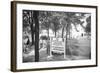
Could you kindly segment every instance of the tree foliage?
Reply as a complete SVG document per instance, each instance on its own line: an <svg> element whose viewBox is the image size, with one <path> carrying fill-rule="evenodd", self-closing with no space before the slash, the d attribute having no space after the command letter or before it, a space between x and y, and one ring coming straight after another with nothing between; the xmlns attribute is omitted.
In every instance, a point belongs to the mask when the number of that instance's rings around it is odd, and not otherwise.
<svg viewBox="0 0 100 73"><path fill-rule="evenodd" d="M86 20L87 24L85 30L85 32L90 33L91 31L91 16L89 16Z"/></svg>
<svg viewBox="0 0 100 73"><path fill-rule="evenodd" d="M33 14L34 16L34 11L30 10L23 10L23 30L24 32L26 28L27 29L29 26L30 30L30 31L29 30L25 31L29 33L28 34L30 33L28 32L31 32L31 36L32 40L31 45L35 44L34 43L34 35L35 31L34 33L35 29L34 22L34 18ZM27 35L27 36L28 36L28 35Z"/></svg>

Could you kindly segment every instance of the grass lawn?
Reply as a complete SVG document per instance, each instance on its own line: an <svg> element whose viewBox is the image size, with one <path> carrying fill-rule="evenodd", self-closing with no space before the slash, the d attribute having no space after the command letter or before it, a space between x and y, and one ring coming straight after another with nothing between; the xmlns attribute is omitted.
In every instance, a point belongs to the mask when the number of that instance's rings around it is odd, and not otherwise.
<svg viewBox="0 0 100 73"><path fill-rule="evenodd" d="M43 48L39 50L39 62L48 61L57 61L72 60L77 60L90 59L91 57L91 42L90 44L91 40L89 39L82 39L84 38L79 39L75 40L77 39L71 39L67 41L67 46L70 46L66 48L66 54L67 52L65 60L64 58L64 54L54 53L53 52L51 57L48 57L47 50L46 48ZM34 58L35 55L33 51L35 50L31 51L28 55L27 53L25 57L25 53L23 58L24 60L24 62L34 62L35 60L35 56Z"/></svg>
<svg viewBox="0 0 100 73"><path fill-rule="evenodd" d="M87 39L81 38L79 39L75 40L77 39L72 39L68 40L67 46L68 45L69 46L67 51L66 49L67 53L69 52L69 54L66 54L66 58L64 60L64 55L62 54L58 54L56 53L52 55L53 56L48 58L47 55L46 48L45 50L40 52L40 60L38 61L56 61L69 60L77 60L90 59L91 57L91 45L90 41L91 43L90 39Z"/></svg>

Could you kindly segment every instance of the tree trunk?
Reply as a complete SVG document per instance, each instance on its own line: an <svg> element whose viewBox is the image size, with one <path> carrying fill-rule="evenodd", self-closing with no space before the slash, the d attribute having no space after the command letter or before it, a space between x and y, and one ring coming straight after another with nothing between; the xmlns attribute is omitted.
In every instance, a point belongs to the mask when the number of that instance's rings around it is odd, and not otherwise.
<svg viewBox="0 0 100 73"><path fill-rule="evenodd" d="M69 41L70 39L70 30L71 28L69 26Z"/></svg>
<svg viewBox="0 0 100 73"><path fill-rule="evenodd" d="M32 19L31 28L32 40L32 45L34 45L34 32L33 21L33 10L32 13Z"/></svg>
<svg viewBox="0 0 100 73"><path fill-rule="evenodd" d="M68 37L67 39L68 35L68 25L66 28L66 45L65 43L66 47L65 45L66 49L65 52L66 50L66 55L70 55L70 51L68 43Z"/></svg>
<svg viewBox="0 0 100 73"><path fill-rule="evenodd" d="M67 27L66 30L66 40L65 44L66 42L65 46L66 56L68 54L67 51L68 47L67 49Z"/></svg>
<svg viewBox="0 0 100 73"><path fill-rule="evenodd" d="M33 11L31 11L30 14L29 22L30 24L31 32L32 44L30 45L34 45L34 33L33 20Z"/></svg>
<svg viewBox="0 0 100 73"><path fill-rule="evenodd" d="M64 26L62 29L62 39L64 42L63 34L64 36Z"/></svg>
<svg viewBox="0 0 100 73"><path fill-rule="evenodd" d="M31 26L31 31L32 43L31 45L34 45L34 28L32 23Z"/></svg>
<svg viewBox="0 0 100 73"><path fill-rule="evenodd" d="M49 39L50 41L49 32L49 27L47 30L48 34L47 45L47 55L50 55L50 50Z"/></svg>
<svg viewBox="0 0 100 73"><path fill-rule="evenodd" d="M35 40L36 38L35 43L35 62L38 62L39 60L39 42L38 44L39 40L39 22L38 18L39 14L39 11L34 11L34 21L36 26L35 27Z"/></svg>
<svg viewBox="0 0 100 73"><path fill-rule="evenodd" d="M56 36L56 29L55 31L55 38Z"/></svg>
<svg viewBox="0 0 100 73"><path fill-rule="evenodd" d="M49 27L47 30L48 36L48 41L49 39Z"/></svg>

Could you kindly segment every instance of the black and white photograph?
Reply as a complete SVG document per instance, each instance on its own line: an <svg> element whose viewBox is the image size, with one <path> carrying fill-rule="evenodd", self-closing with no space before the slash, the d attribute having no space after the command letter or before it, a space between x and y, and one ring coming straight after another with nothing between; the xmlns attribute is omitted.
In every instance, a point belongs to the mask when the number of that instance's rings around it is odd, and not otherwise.
<svg viewBox="0 0 100 73"><path fill-rule="evenodd" d="M12 71L20 71L39 70L58 69L69 68L88 67L92 67L97 66L97 6L79 5L62 4L50 3L27 2L19 2L15 1L13 2L12 3L12 22L11 26L12 32L11 45L12 43L11 52L11 65Z"/></svg>
<svg viewBox="0 0 100 73"><path fill-rule="evenodd" d="M46 61L57 61L78 60L91 59L91 13L73 12L65 12L47 11L41 11L27 10L23 10L23 62L34 62L35 60L35 55L38 55L36 54L35 53L35 49L38 49L39 53L38 60L39 62ZM39 27L39 42L38 44L39 48L35 48L35 25L37 25L38 24L40 25L36 27ZM34 18L35 14L37 14L37 19ZM38 21L38 23L35 22Z"/></svg>

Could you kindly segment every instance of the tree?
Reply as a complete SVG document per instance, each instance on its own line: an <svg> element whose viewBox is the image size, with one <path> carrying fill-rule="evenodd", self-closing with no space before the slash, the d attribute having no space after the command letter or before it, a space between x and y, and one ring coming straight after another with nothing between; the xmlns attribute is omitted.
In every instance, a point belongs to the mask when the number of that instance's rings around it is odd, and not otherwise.
<svg viewBox="0 0 100 73"><path fill-rule="evenodd" d="M25 27L29 26L29 11L25 10L23 10L23 28L27 28Z"/></svg>
<svg viewBox="0 0 100 73"><path fill-rule="evenodd" d="M39 19L40 25L40 29L46 29L47 30L48 38L49 40L49 31L51 24L51 12L46 11L42 11L40 12L39 13Z"/></svg>
<svg viewBox="0 0 100 73"><path fill-rule="evenodd" d="M77 27L75 26L80 25L83 27L83 23L85 23L79 19L82 19L83 18L83 14L81 17L81 15L77 16L76 14L78 13L68 12L64 14L66 14L66 17L63 19L65 19L67 23L65 29L66 27L66 51L68 55L69 51L70 53L69 48L67 44L67 39L68 41L67 36L69 35L70 36L70 32L72 25L70 24L73 24L74 25L77 32L78 32ZM70 38L71 37L69 37L69 38Z"/></svg>
<svg viewBox="0 0 100 73"><path fill-rule="evenodd" d="M48 36L47 41L47 54L49 55L50 54L49 50L50 52L50 44L49 43L50 39L49 34L49 30L51 26L51 23L52 13L47 11L43 11L39 12L39 17L40 27L40 31L42 31L42 29L46 29L47 31L47 38Z"/></svg>
<svg viewBox="0 0 100 73"><path fill-rule="evenodd" d="M34 45L34 35L35 31L34 33L35 29L35 26L32 25L34 24L33 11L31 10L23 10L23 27L24 29L28 27L30 27L31 31L30 29L31 33L32 42L31 45ZM27 32L29 32L28 29Z"/></svg>
<svg viewBox="0 0 100 73"><path fill-rule="evenodd" d="M55 33L55 38L56 36L56 34L58 30L59 30L61 25L60 26L59 18L58 17L54 17L52 20L53 25L52 29Z"/></svg>
<svg viewBox="0 0 100 73"><path fill-rule="evenodd" d="M38 38L39 34L39 18L38 20L39 15L39 11L34 11L33 18L34 16L34 21L35 25L38 25L36 26L35 27L35 31L36 31L35 35L35 39L38 39L36 40L35 41L35 48L36 46L35 51L35 61L38 62L39 60L39 48L38 44L39 36Z"/></svg>
<svg viewBox="0 0 100 73"><path fill-rule="evenodd" d="M88 33L88 36L91 31L91 16L89 16L86 20L87 24L85 30L86 33Z"/></svg>
<svg viewBox="0 0 100 73"><path fill-rule="evenodd" d="M62 35L61 36L63 40L64 37L64 32L65 28L67 25L67 23L65 19L63 18L61 18L60 21L60 23L62 27Z"/></svg>
<svg viewBox="0 0 100 73"><path fill-rule="evenodd" d="M34 45L34 39L35 29L34 22L34 18L33 14L34 16L33 11L30 11L30 17L29 15L30 18L30 22L29 20L31 31L32 43L31 45Z"/></svg>

